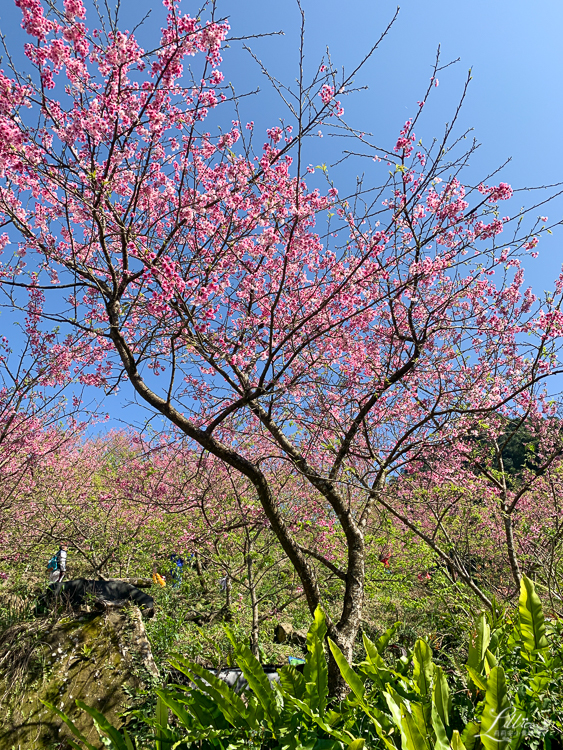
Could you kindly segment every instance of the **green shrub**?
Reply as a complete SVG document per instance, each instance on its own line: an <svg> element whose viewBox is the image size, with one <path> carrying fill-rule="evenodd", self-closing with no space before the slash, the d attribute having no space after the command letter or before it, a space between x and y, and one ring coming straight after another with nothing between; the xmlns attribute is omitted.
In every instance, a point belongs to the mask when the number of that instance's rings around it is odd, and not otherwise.
<svg viewBox="0 0 563 750"><path fill-rule="evenodd" d="M203 667L180 656L170 662L190 679L193 687L172 686L155 690L158 697L155 716L145 721L153 728L155 750L266 748L274 750L358 750L365 747L388 750L508 750L549 748L560 739L563 713L563 670L560 653L562 640L561 623L547 624L532 581L523 577L517 615L512 622L505 614L480 614L470 638L466 665L448 670L434 662L430 645L419 638L408 655L386 660L384 654L400 629L400 622L389 628L375 643L363 635L365 659L353 669L334 642L328 639L328 646L350 691L345 701L331 704L328 686L328 670L324 644L327 628L322 610L317 610L307 638L307 655L302 675L290 665L279 669L280 682L270 686L263 668L244 643L226 628L236 662L248 682L249 690L241 697ZM108 747L118 750L132 750L134 743L125 730L118 732L95 710L77 702L96 721ZM76 748L89 747L68 718L51 706L65 721L82 745L72 744Z"/></svg>

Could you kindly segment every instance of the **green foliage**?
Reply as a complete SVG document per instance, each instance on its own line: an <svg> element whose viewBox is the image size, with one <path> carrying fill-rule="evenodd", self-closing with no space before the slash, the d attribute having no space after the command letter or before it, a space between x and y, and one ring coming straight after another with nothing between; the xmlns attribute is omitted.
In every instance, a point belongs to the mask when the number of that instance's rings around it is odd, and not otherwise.
<svg viewBox="0 0 563 750"><path fill-rule="evenodd" d="M178 648L177 643L187 622L185 618L185 609L178 606L178 597L173 595L177 592L171 594L169 590L155 590L155 599L161 605L154 616L147 624L147 632L150 639L153 656L158 660Z"/></svg>
<svg viewBox="0 0 563 750"><path fill-rule="evenodd" d="M510 715L504 669L496 666L491 671L486 684L485 700L481 720L480 738L485 750L505 750L509 743L507 729L510 725Z"/></svg>
<svg viewBox="0 0 563 750"><path fill-rule="evenodd" d="M535 456L540 444L539 438L531 431L527 425L519 425L519 420L514 420L509 422L506 430L499 440L500 444L504 446L502 452L502 456L505 473L517 477L526 469L535 470L537 462Z"/></svg>
<svg viewBox="0 0 563 750"><path fill-rule="evenodd" d="M145 720L154 728L154 750L195 747L208 748L256 748L267 747L288 750L339 750L350 746L358 750L363 747L362 738L353 736L343 724L348 712L327 711L328 685L328 672L323 646L326 627L323 613L318 609L308 634L308 648L303 675L290 665L280 668L280 682L271 686L263 669L246 644L237 639L227 627L227 634L233 646L234 658L248 683L249 690L244 699L222 681L196 663L179 656L171 661L172 666L186 675L194 687L188 688L180 686L156 689L158 700L155 718ZM123 750L118 740L105 728L95 719L101 730L106 734L108 746L117 750ZM163 710L165 705L174 719L169 724Z"/></svg>
<svg viewBox="0 0 563 750"><path fill-rule="evenodd" d="M29 585L24 582L19 582L11 588L9 597L0 595L0 634L15 624L32 621L34 618L34 613L36 602L36 594Z"/></svg>
<svg viewBox="0 0 563 750"><path fill-rule="evenodd" d="M543 612L540 600L535 591L534 584L525 575L522 580L522 589L519 604L519 614L520 632L521 640L525 650L531 657L544 651L548 646L548 642L545 635L545 624Z"/></svg>
<svg viewBox="0 0 563 750"><path fill-rule="evenodd" d="M518 612L514 622L496 612L487 616L478 614L469 645L466 668L447 670L435 662L429 642L418 638L409 656L396 659L386 657L386 649L400 630L400 622L390 627L375 643L363 635L365 659L354 667L348 663L338 645L328 638L330 652L350 692L344 701L329 703L328 668L324 645L327 628L323 612L318 608L307 636L307 654L302 675L291 665L280 668L279 683L270 684L262 667L246 645L227 628L235 659L248 683L248 691L242 697L201 666L181 656L172 660L171 665L189 678L191 687L173 686L157 689L158 700L155 717L146 720L154 731L154 750L269 748L273 750L359 750L366 747L390 750L508 750L548 748L561 737L561 708L556 708L555 693L561 698L563 675L561 660L562 626L547 623L533 583L525 577L522 581ZM130 738L104 723L93 709L87 709L106 738L106 744L115 750L130 750Z"/></svg>
<svg viewBox="0 0 563 750"><path fill-rule="evenodd" d="M540 440L530 423L521 424L520 419L508 420L504 433L498 437L498 445L502 448L501 453L504 472L510 482L517 480L525 470L536 471L538 462L536 454L540 446ZM492 446L485 433L483 436L471 438L471 442L492 452Z"/></svg>

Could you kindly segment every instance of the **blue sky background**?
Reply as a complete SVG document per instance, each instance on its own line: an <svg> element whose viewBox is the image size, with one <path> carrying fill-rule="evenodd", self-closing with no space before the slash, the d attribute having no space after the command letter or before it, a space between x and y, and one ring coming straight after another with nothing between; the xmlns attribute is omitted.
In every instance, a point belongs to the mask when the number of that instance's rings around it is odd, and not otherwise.
<svg viewBox="0 0 563 750"><path fill-rule="evenodd" d="M459 63L440 74L440 87L434 90L417 133L426 143L442 134L445 122L451 118L469 68L473 69L473 78L460 121L462 128L472 128L481 146L472 161L472 172L476 181L509 158L513 159L499 178L518 188L563 182L563 153L561 148L563 49L563 3L559 0L476 0L470 3L453 0L404 0L395 26L355 81L370 88L344 101L346 121L359 129L373 132L376 143L391 149L405 120L415 113L428 83L437 46L441 45L443 63L461 57ZM313 72L328 44L334 64L351 70L375 41L395 13L396 3L388 0L301 0L306 17L306 71ZM232 37L283 29L285 36L252 40L248 43L273 74L290 84L297 76L300 15L294 0L273 3L262 0L223 0L217 3L218 14L230 17ZM249 55L236 43L224 53L223 72L239 93L261 85L260 96L245 101L242 116L255 121L258 146L264 140L258 131L276 124L287 112ZM540 242L538 260L526 259L526 279L538 294L551 287L563 261L562 232L558 229ZM156 46L163 16L159 0L122 0L122 27L131 28L152 7L152 15L138 35L143 46ZM0 0L0 26L18 66L27 67L20 45L27 39L20 28L21 14L11 0ZM326 138L315 143L316 157L330 164L335 143ZM506 207L509 213L537 201L538 194L521 194ZM552 222L563 219L563 201L559 199L542 211ZM356 166L349 165L341 176L344 182L355 179ZM198 4L184 0L183 7L192 14L198 13Z"/></svg>

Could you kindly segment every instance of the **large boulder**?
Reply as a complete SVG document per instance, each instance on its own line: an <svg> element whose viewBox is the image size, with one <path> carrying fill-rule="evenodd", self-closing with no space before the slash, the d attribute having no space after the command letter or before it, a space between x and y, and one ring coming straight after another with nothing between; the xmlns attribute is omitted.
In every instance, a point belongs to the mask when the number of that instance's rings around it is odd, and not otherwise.
<svg viewBox="0 0 563 750"><path fill-rule="evenodd" d="M305 649L307 645L307 631L300 629L294 629L292 623L280 622L274 627L274 643L293 645Z"/></svg>
<svg viewBox="0 0 563 750"><path fill-rule="evenodd" d="M79 699L101 711L116 727L122 723L121 714L129 704L131 691L144 690L158 674L139 608L131 605L128 610L113 610L65 618L55 623L45 618L14 626L0 635L0 748L20 748L24 750L70 750L70 744L65 740L72 735L61 719L41 702L46 701L68 714L94 747L101 748L100 740L89 716L75 707L75 700Z"/></svg>

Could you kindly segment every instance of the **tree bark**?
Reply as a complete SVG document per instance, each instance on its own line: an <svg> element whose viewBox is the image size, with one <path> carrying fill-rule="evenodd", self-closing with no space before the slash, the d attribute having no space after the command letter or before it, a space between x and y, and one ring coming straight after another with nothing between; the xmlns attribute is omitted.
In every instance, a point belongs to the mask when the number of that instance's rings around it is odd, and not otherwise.
<svg viewBox="0 0 563 750"><path fill-rule="evenodd" d="M197 551L195 551L194 554L195 563L196 567L196 571L201 588L203 594L208 595L208 590L200 560L199 555Z"/></svg>
<svg viewBox="0 0 563 750"><path fill-rule="evenodd" d="M507 512L505 503L503 502L501 507L503 518L508 557L512 576L518 589L519 589L522 576L514 544L513 523L513 519L511 514Z"/></svg>
<svg viewBox="0 0 563 750"><path fill-rule="evenodd" d="M252 622L251 626L250 645L251 650L254 656L259 659L259 607L256 593L256 589L253 572L252 548L251 547L246 557L247 572L251 606Z"/></svg>

